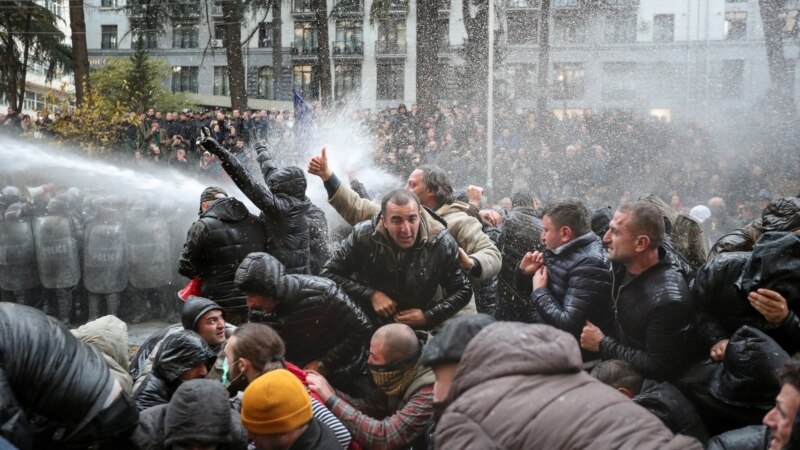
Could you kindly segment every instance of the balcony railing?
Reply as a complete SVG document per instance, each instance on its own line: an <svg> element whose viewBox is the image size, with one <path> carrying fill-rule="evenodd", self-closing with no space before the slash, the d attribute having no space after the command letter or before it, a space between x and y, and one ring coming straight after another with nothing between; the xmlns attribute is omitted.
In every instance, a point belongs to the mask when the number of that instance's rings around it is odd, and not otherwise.
<svg viewBox="0 0 800 450"><path fill-rule="evenodd" d="M407 0L390 0L389 7L389 13L404 13L408 10Z"/></svg>
<svg viewBox="0 0 800 450"><path fill-rule="evenodd" d="M377 56L406 56L406 41L376 41L375 48L375 52Z"/></svg>
<svg viewBox="0 0 800 450"><path fill-rule="evenodd" d="M338 0L335 5L333 9L333 14L344 15L364 14L364 4L363 0Z"/></svg>
<svg viewBox="0 0 800 450"><path fill-rule="evenodd" d="M539 9L539 0L506 0L506 5L508 9Z"/></svg>
<svg viewBox="0 0 800 450"><path fill-rule="evenodd" d="M295 57L316 57L318 53L318 45L314 43L299 41L295 41L291 46L290 50L290 54Z"/></svg>
<svg viewBox="0 0 800 450"><path fill-rule="evenodd" d="M353 41L336 41L333 45L333 56L363 56L363 42Z"/></svg>

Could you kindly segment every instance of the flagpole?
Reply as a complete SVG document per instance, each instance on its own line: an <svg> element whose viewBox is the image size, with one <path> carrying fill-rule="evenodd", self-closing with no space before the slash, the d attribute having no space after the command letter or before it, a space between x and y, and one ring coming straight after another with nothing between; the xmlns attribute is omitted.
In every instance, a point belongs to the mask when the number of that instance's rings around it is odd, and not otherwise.
<svg viewBox="0 0 800 450"><path fill-rule="evenodd" d="M488 83L487 106L487 184L487 192L489 196L493 196L493 114L493 95L494 75L493 71L494 67L494 37L495 7L494 0L488 0Z"/></svg>

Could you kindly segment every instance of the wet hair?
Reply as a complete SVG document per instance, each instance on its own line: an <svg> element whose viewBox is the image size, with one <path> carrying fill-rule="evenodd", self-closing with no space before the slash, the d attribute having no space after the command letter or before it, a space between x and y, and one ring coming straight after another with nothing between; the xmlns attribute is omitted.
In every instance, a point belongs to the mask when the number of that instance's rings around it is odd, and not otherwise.
<svg viewBox="0 0 800 450"><path fill-rule="evenodd" d="M596 379L616 389L624 388L631 392L633 395L637 395L641 389L643 381L643 377L629 365L625 362L621 360L608 360L600 363L591 371L590 375Z"/></svg>
<svg viewBox="0 0 800 450"><path fill-rule="evenodd" d="M629 225L632 232L636 235L647 235L650 239L649 249L658 248L664 238L665 232L665 226L662 214L658 207L648 202L639 201L639 202L622 203L616 211L630 215Z"/></svg>
<svg viewBox="0 0 800 450"><path fill-rule="evenodd" d="M415 202L419 210L420 207L420 202L418 197L412 192L402 189L396 189L386 194L381 201L381 214L385 216L388 203L390 202L398 206L406 205L410 202Z"/></svg>
<svg viewBox="0 0 800 450"><path fill-rule="evenodd" d="M280 336L270 327L266 325L257 323L247 323L237 328L231 336L237 338L233 341L232 352L235 359L244 358L248 359L256 369L265 372L283 367L282 363L285 353L285 345ZM231 345L230 340L227 345Z"/></svg>
<svg viewBox="0 0 800 450"><path fill-rule="evenodd" d="M776 376L782 385L789 384L799 390L800 390L800 353L793 356L783 367L776 372Z"/></svg>
<svg viewBox="0 0 800 450"><path fill-rule="evenodd" d="M533 207L534 202L540 198L533 191L527 190L514 192L511 198L512 204L516 207Z"/></svg>
<svg viewBox="0 0 800 450"><path fill-rule="evenodd" d="M547 215L557 228L566 226L572 230L573 236L578 237L590 231L591 211L582 200L575 198L567 198L549 204L543 211L543 216Z"/></svg>
<svg viewBox="0 0 800 450"><path fill-rule="evenodd" d="M453 195L453 189L446 172L437 166L431 165L423 165L416 168L423 172L423 182L426 186L426 188L432 191L437 205L451 204L454 200Z"/></svg>

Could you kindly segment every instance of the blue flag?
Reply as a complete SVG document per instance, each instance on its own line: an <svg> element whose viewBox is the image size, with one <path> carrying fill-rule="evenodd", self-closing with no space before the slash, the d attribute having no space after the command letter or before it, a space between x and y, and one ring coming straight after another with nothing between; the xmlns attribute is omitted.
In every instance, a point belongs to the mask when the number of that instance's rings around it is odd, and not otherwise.
<svg viewBox="0 0 800 450"><path fill-rule="evenodd" d="M306 103L300 93L293 89L292 92L293 94L295 129L299 126L303 129L310 127L312 114L312 110Z"/></svg>

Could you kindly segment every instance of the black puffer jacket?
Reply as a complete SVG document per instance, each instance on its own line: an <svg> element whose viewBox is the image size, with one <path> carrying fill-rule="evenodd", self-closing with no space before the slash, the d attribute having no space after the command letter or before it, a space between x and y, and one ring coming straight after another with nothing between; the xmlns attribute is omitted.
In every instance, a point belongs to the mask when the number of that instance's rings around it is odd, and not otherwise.
<svg viewBox="0 0 800 450"><path fill-rule="evenodd" d="M309 270L310 249L309 226L306 215L310 206L310 201L306 196L306 178L301 168L293 166L278 169L265 151L259 155L266 187L262 184L229 152L212 139L206 139L203 144L205 148L219 157L225 170L238 187L261 211L266 228L267 241L266 250L284 264L289 273L308 274Z"/></svg>
<svg viewBox="0 0 800 450"><path fill-rule="evenodd" d="M515 283L515 273L526 252L543 251L544 247L541 238L543 227L542 222L533 208L523 207L515 207L507 215L502 224L501 232L497 244L502 256L502 264L498 279L495 317L499 320L517 321L534 323L542 321L530 303L529 296L531 289L530 283L525 292L517 291Z"/></svg>
<svg viewBox="0 0 800 450"><path fill-rule="evenodd" d="M256 293L275 299L279 302L268 324L276 330L285 342L288 360L302 368L311 361L321 361L328 375L339 376L355 375L361 373L366 363L364 357L372 332L368 318L359 307L352 302L345 292L329 279L315 276L284 273L284 266L276 259L267 253L253 253L244 260L237 271L236 284L242 291Z"/></svg>
<svg viewBox="0 0 800 450"><path fill-rule="evenodd" d="M416 244L410 250L396 251L390 237L380 222L380 213L372 220L358 223L323 269L322 275L332 279L346 290L349 295L365 310L376 325L386 323L387 319L376 315L371 303L371 296L376 291L382 292L397 303L398 311L417 308L422 310L427 321L426 329L434 328L458 312L468 304L472 295L472 290L458 262L458 245L434 213L428 211L437 223L429 224L423 215L420 219L420 229ZM436 291L440 286L445 295L441 300L435 301Z"/></svg>
<svg viewBox="0 0 800 450"><path fill-rule="evenodd" d="M769 446L771 438L768 428L763 425L753 425L729 431L716 436L709 441L706 450L766 450Z"/></svg>
<svg viewBox="0 0 800 450"><path fill-rule="evenodd" d="M692 308L689 289L682 275L673 267L670 255L661 247L659 253L660 261L625 284L622 283L626 272L625 265L612 262L612 296L616 337L607 336L601 341L600 354L603 360L620 359L626 362L645 377L657 380L670 380L699 358L694 326L694 312Z"/></svg>
<svg viewBox="0 0 800 450"><path fill-rule="evenodd" d="M54 448L47 444L51 436L60 426L65 429L65 436L69 436L86 416L92 417L100 411L113 386L113 378L101 353L94 347L79 341L57 321L38 310L27 306L2 302L0 306L0 435L21 449L36 448Z"/></svg>
<svg viewBox="0 0 800 450"><path fill-rule="evenodd" d="M139 410L142 411L153 406L168 403L181 383L181 376L201 363L205 363L207 369L211 370L216 359L216 355L207 344L197 333L187 330L182 330L167 337L157 354L152 373L145 380L139 388L134 392L133 397Z"/></svg>
<svg viewBox="0 0 800 450"><path fill-rule="evenodd" d="M800 197L787 197L774 200L763 210L762 217L745 226L723 236L716 241L709 252L709 259L721 253L739 251L750 251L762 233L773 231L800 231Z"/></svg>
<svg viewBox="0 0 800 450"><path fill-rule="evenodd" d="M555 250L544 250L544 263L547 268L548 278L548 285L533 292L532 301L543 323L550 325L570 333L578 339L587 319L608 333L612 331L611 310L611 275L600 240L593 232L589 231ZM532 277L525 275L516 269L516 285L519 292L531 299Z"/></svg>
<svg viewBox="0 0 800 450"><path fill-rule="evenodd" d="M656 382L652 380L645 380L641 390L632 400L652 413L662 421L673 433L687 435L693 437L702 443L708 441L709 435L703 422L693 404L672 384L665 382Z"/></svg>
<svg viewBox="0 0 800 450"><path fill-rule="evenodd" d="M309 227L310 249L310 273L313 275L319 275L324 265L330 257L331 252L329 246L330 241L328 225L325 213L317 206L311 203L307 215L307 219Z"/></svg>
<svg viewBox="0 0 800 450"><path fill-rule="evenodd" d="M188 233L184 248L179 260L179 273L189 278L201 277L202 281L201 286L201 295L213 300L230 313L246 311L246 301L242 293L235 289L233 280L236 269L243 258L251 252L263 251L265 247L264 227L263 222L251 214L242 202L232 197L228 197L214 201L207 211L201 214L199 220L194 223Z"/></svg>

